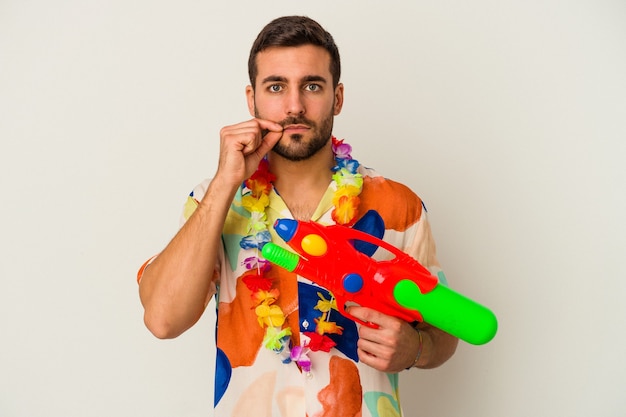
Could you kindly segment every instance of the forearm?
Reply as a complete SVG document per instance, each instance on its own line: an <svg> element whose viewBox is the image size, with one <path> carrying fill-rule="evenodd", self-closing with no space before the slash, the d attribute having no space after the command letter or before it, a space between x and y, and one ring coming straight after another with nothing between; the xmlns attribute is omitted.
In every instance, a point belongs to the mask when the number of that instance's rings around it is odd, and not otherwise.
<svg viewBox="0 0 626 417"><path fill-rule="evenodd" d="M159 338L171 338L176 337L195 324L202 314L211 295L212 281L221 244L221 233L228 210L233 198L236 188L216 179L211 182L205 195L195 211L158 257L147 267L140 281L139 288L141 301L144 307L144 320L149 330Z"/></svg>
<svg viewBox="0 0 626 417"><path fill-rule="evenodd" d="M423 369L430 369L438 367L447 361L455 352L458 342L457 338L439 329L425 323L420 323L416 328L421 332L422 342L421 354L414 366Z"/></svg>

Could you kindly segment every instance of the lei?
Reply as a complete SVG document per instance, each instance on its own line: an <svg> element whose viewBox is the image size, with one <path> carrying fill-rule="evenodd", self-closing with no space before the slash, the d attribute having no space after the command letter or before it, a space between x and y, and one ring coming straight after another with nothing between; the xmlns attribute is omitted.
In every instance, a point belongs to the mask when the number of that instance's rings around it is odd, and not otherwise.
<svg viewBox="0 0 626 417"><path fill-rule="evenodd" d="M269 195L273 187L273 182L276 178L269 170L268 160L262 159L256 172L244 183L245 187L242 199L242 206L251 213L247 230L248 235L241 240L240 245L243 249L256 249L256 255L244 259L243 265L248 271L242 279L244 283L251 293L258 323L265 331L263 342L264 347L275 352L281 356L283 363L295 362L307 375L311 376L311 362L307 354L310 351L329 351L336 344L327 334L342 334L343 328L330 320L331 310L337 310L336 300L332 297L328 300L318 292L320 299L315 308L322 313L321 317L315 319L315 332L303 332L300 346L290 346L291 329L285 325L286 317L277 301L279 297L279 291L265 274L271 267L270 263L259 255L264 244L271 241L266 211L269 201ZM363 184L362 174L357 173L359 162L351 157L352 146L332 136L332 149L336 164L332 169L332 179L337 186L332 200L334 208L331 214L333 221L337 224L352 226L357 218L360 194Z"/></svg>

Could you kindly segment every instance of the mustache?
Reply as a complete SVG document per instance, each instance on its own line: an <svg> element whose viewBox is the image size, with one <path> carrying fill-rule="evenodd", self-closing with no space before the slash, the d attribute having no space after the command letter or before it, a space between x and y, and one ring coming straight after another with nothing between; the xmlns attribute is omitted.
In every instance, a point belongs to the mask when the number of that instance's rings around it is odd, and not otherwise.
<svg viewBox="0 0 626 417"><path fill-rule="evenodd" d="M299 116L297 117L288 117L277 123L283 127L283 128L288 125L293 125L297 124L304 125L311 127L311 126L315 126L315 122L312 121L303 116Z"/></svg>

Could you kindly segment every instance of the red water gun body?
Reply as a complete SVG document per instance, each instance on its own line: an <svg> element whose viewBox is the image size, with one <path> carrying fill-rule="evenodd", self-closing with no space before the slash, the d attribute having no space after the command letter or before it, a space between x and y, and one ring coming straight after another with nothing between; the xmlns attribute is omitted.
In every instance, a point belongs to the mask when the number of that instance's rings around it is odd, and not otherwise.
<svg viewBox="0 0 626 417"><path fill-rule="evenodd" d="M357 322L372 327L377 327L372 323L366 323L348 313L345 306L357 304L409 322L424 321L473 344L487 343L495 335L497 324L496 318L490 310L441 284L429 271L413 258L390 244L364 232L342 226L323 226L314 222L305 222L288 219L278 219L274 226L277 233L297 254L289 251L273 243L265 244L262 251L264 257L273 263L302 276L329 290L336 300L339 312ZM393 254L393 259L377 261L354 248L355 241L368 242Z"/></svg>

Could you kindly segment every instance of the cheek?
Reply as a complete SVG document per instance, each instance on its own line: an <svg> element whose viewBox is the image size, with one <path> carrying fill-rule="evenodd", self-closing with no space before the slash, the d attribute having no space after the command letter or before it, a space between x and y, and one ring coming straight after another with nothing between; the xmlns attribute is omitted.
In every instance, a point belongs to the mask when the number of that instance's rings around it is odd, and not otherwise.
<svg viewBox="0 0 626 417"><path fill-rule="evenodd" d="M254 103L255 108L255 112L259 117L270 120L279 120L282 116L281 110L281 106L278 100L265 99L259 98Z"/></svg>

